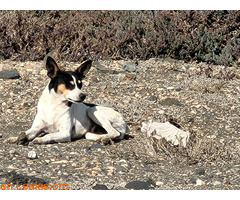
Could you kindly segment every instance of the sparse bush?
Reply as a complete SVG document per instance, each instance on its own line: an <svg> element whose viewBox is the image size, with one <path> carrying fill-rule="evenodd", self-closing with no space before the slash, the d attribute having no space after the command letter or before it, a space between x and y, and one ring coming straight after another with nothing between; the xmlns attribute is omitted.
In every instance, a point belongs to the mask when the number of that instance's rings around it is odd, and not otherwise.
<svg viewBox="0 0 240 200"><path fill-rule="evenodd" d="M0 11L0 59L31 60L36 60L43 59L44 55L53 49L57 48L60 52L60 59L71 61L76 61L91 57L94 59L148 59L152 57L170 57L190 61L194 60L207 62L216 64L231 65L240 59L240 11Z"/></svg>

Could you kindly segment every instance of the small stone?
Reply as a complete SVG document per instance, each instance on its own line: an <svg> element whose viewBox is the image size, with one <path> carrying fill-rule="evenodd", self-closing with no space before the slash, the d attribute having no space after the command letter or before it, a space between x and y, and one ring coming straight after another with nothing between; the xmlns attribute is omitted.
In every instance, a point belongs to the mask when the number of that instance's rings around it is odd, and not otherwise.
<svg viewBox="0 0 240 200"><path fill-rule="evenodd" d="M166 89L163 88L157 88L157 91L162 91Z"/></svg>
<svg viewBox="0 0 240 200"><path fill-rule="evenodd" d="M167 87L167 90L174 90L174 87Z"/></svg>
<svg viewBox="0 0 240 200"><path fill-rule="evenodd" d="M190 183L195 184L196 184L196 178L195 177L191 177L190 179Z"/></svg>
<svg viewBox="0 0 240 200"><path fill-rule="evenodd" d="M125 71L132 72L134 72L136 69L136 65L130 62L124 62L122 69Z"/></svg>
<svg viewBox="0 0 240 200"><path fill-rule="evenodd" d="M125 188L129 189L140 190L147 190L151 189L151 183L144 181L132 181L130 182L125 185Z"/></svg>
<svg viewBox="0 0 240 200"><path fill-rule="evenodd" d="M19 153L15 150L11 150L8 152L12 155L18 155Z"/></svg>
<svg viewBox="0 0 240 200"><path fill-rule="evenodd" d="M199 179L196 180L196 185L199 186L206 184L203 182L205 181L203 181Z"/></svg>
<svg viewBox="0 0 240 200"><path fill-rule="evenodd" d="M99 143L95 143L91 145L90 148L90 149L97 148L103 148L103 146Z"/></svg>
<svg viewBox="0 0 240 200"><path fill-rule="evenodd" d="M114 171L115 173L116 168L112 166L109 166L106 168L107 172L108 177L109 176L113 175Z"/></svg>
<svg viewBox="0 0 240 200"><path fill-rule="evenodd" d="M182 106L182 105L178 99L172 98L168 98L164 99L161 101L159 103L164 106L174 106L172 105L178 106Z"/></svg>
<svg viewBox="0 0 240 200"><path fill-rule="evenodd" d="M37 155L35 151L33 150L32 150L28 152L27 158L32 159L36 159L37 157Z"/></svg>
<svg viewBox="0 0 240 200"><path fill-rule="evenodd" d="M45 160L45 161L48 165L50 162L50 160Z"/></svg>
<svg viewBox="0 0 240 200"><path fill-rule="evenodd" d="M72 163L72 166L75 167L78 165L76 163Z"/></svg>
<svg viewBox="0 0 240 200"><path fill-rule="evenodd" d="M0 137L1 139L3 135L4 134L0 133Z"/></svg>
<svg viewBox="0 0 240 200"><path fill-rule="evenodd" d="M181 88L176 88L175 90L176 92L180 92L181 90Z"/></svg>
<svg viewBox="0 0 240 200"><path fill-rule="evenodd" d="M203 168L199 168L195 170L195 174L198 175L204 175L205 173L205 169Z"/></svg>
<svg viewBox="0 0 240 200"><path fill-rule="evenodd" d="M206 174L204 178L207 179L212 179L213 178L213 174L211 173L207 174Z"/></svg>
<svg viewBox="0 0 240 200"><path fill-rule="evenodd" d="M20 76L19 72L15 69L9 69L11 70L6 70L0 71L0 78L3 79L16 79L20 78Z"/></svg>
<svg viewBox="0 0 240 200"><path fill-rule="evenodd" d="M105 73L110 71L111 70L107 68L101 64L97 61L94 61L92 65L98 70L102 72L106 72Z"/></svg>
<svg viewBox="0 0 240 200"><path fill-rule="evenodd" d="M156 101L157 99L157 97L155 96L151 96L149 99L149 101Z"/></svg>
<svg viewBox="0 0 240 200"><path fill-rule="evenodd" d="M156 181L156 183L154 183L158 186L160 186L164 185L164 183L160 181Z"/></svg>
<svg viewBox="0 0 240 200"><path fill-rule="evenodd" d="M221 185L221 182L217 181L214 181L213 184L214 186Z"/></svg>
<svg viewBox="0 0 240 200"><path fill-rule="evenodd" d="M91 188L94 190L108 190L107 186L106 186L102 184L97 184Z"/></svg>
<svg viewBox="0 0 240 200"><path fill-rule="evenodd" d="M48 72L44 69L42 69L39 74L42 75L48 74L46 73Z"/></svg>
<svg viewBox="0 0 240 200"><path fill-rule="evenodd" d="M66 160L59 160L57 161L53 161L52 164L64 164L69 162Z"/></svg>
<svg viewBox="0 0 240 200"><path fill-rule="evenodd" d="M52 146L50 149L50 151L60 152L60 150L58 146Z"/></svg>
<svg viewBox="0 0 240 200"><path fill-rule="evenodd" d="M158 114L162 114L161 115L165 113L165 111L164 110L160 110L159 109Z"/></svg>

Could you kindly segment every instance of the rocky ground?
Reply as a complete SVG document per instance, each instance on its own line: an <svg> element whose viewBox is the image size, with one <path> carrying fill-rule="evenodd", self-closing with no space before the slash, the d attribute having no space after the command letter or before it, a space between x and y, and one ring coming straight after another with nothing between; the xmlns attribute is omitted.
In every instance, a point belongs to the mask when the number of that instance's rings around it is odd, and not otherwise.
<svg viewBox="0 0 240 200"><path fill-rule="evenodd" d="M16 69L20 76L16 76L12 79L0 79L0 183L11 183L14 189L21 188L24 183L42 183L60 189L116 189L211 189L240 189L240 142L239 138L240 130L239 120L240 116L240 68L208 65L204 63L186 63L170 59L151 59L147 61L130 62L120 61L106 61L94 62L93 68L84 81L83 89L88 95L85 102L109 105L122 113L129 125L130 131L125 139L117 143L106 145L82 139L69 143L37 145L31 143L27 146L5 143L5 139L11 136L16 136L21 132L29 128L35 115L37 101L48 81L42 62L21 62L5 60L0 62L0 71L8 69ZM140 131L141 123L150 119L161 122L170 121L181 129L189 131L191 135L187 148L172 146L164 140L160 141L153 140ZM74 69L78 67L77 63L60 62L61 69ZM54 182L63 186L54 186Z"/></svg>

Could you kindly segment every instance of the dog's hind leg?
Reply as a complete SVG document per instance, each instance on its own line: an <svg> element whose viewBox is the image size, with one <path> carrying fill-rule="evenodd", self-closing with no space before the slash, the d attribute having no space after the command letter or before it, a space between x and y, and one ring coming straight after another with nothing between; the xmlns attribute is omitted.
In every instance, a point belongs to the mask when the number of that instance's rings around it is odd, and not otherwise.
<svg viewBox="0 0 240 200"><path fill-rule="evenodd" d="M99 141L106 139L113 139L118 137L121 135L112 125L108 117L107 118L107 113L104 113L103 110L98 110L94 107L90 108L87 111L88 116L97 124L104 128L106 130L107 134L99 134L89 133L91 132L86 133L85 138L90 140Z"/></svg>

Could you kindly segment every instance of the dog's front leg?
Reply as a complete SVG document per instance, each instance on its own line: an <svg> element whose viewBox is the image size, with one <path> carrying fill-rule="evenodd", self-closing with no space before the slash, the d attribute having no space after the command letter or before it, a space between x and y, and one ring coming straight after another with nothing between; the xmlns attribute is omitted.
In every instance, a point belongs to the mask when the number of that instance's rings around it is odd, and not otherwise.
<svg viewBox="0 0 240 200"><path fill-rule="evenodd" d="M30 129L29 129L25 132L21 132L18 137L11 137L6 140L7 143L14 144L12 143L22 144L24 145L28 143L28 141L32 140L45 128L45 124L39 116L38 114L37 114Z"/></svg>
<svg viewBox="0 0 240 200"><path fill-rule="evenodd" d="M70 115L64 115L59 118L58 122L56 122L56 127L58 127L58 128L57 132L51 133L49 133L42 137L36 137L33 141L33 143L38 144L43 144L63 142L70 142L71 140L72 123L72 119L71 119Z"/></svg>
<svg viewBox="0 0 240 200"><path fill-rule="evenodd" d="M35 137L43 131L46 125L42 119L37 116L36 117L31 127L31 128L26 131L26 136L29 141L33 140Z"/></svg>
<svg viewBox="0 0 240 200"><path fill-rule="evenodd" d="M42 137L36 137L33 141L33 143L37 144L41 144L56 143L70 142L71 140L71 133L69 132L56 132L54 133L50 133Z"/></svg>

